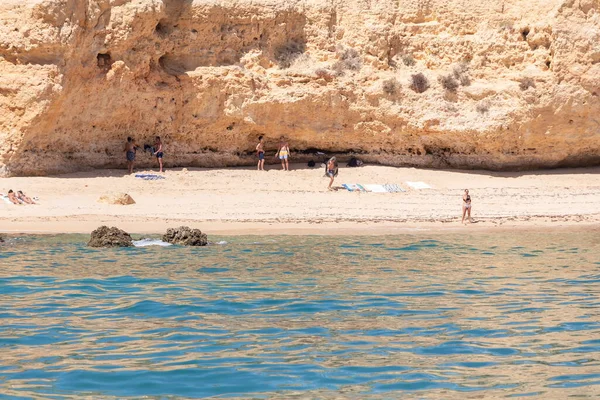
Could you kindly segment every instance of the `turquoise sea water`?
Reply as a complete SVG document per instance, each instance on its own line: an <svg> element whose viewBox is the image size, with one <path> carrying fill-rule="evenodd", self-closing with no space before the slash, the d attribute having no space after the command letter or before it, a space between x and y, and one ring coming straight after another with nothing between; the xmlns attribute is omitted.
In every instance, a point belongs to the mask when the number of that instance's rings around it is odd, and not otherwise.
<svg viewBox="0 0 600 400"><path fill-rule="evenodd" d="M86 249L86 236L72 235L11 237L0 249L0 398L185 398L212 397L264 398L274 397L341 398L551 398L600 398L600 232L584 232L417 235L377 237L297 237L291 236L211 238L228 242L203 248L153 247L122 249Z"/></svg>

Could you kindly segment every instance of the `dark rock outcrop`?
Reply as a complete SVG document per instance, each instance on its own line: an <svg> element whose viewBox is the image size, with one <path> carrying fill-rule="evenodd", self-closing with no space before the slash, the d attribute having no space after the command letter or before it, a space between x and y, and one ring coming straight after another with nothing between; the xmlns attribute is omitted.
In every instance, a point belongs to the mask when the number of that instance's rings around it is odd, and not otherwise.
<svg viewBox="0 0 600 400"><path fill-rule="evenodd" d="M162 238L163 241L173 244L187 246L205 246L208 244L207 235L203 233L198 229L192 229L186 226L182 226L178 228L169 228L166 233Z"/></svg>
<svg viewBox="0 0 600 400"><path fill-rule="evenodd" d="M3 243L4 241L4 239L2 235L0 235L0 243Z"/></svg>
<svg viewBox="0 0 600 400"><path fill-rule="evenodd" d="M88 246L93 247L132 247L133 245L131 236L126 232L115 227L101 226L92 232Z"/></svg>

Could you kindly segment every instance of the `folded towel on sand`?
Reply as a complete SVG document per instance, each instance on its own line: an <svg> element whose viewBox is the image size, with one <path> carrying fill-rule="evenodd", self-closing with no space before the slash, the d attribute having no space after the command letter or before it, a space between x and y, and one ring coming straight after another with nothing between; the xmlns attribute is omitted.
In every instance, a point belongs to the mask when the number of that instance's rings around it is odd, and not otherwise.
<svg viewBox="0 0 600 400"><path fill-rule="evenodd" d="M354 192L352 191L363 192L367 190L362 186L359 184L343 184L341 185L349 191Z"/></svg>
<svg viewBox="0 0 600 400"><path fill-rule="evenodd" d="M404 192L404 190L396 184L383 184L385 185L377 184L365 184L364 187L367 191L375 193L391 193Z"/></svg>
<svg viewBox="0 0 600 400"><path fill-rule="evenodd" d="M400 185L395 184L385 184L384 187L388 193L394 193L403 192L406 191L399 186Z"/></svg>
<svg viewBox="0 0 600 400"><path fill-rule="evenodd" d="M419 181L415 182L407 181L406 184L410 187L414 189L428 189L432 188L431 186L426 183Z"/></svg>
<svg viewBox="0 0 600 400"><path fill-rule="evenodd" d="M365 184L364 186L367 191L375 193L386 193L387 191L384 186L385 185L375 184Z"/></svg>
<svg viewBox="0 0 600 400"><path fill-rule="evenodd" d="M160 175L150 174L136 174L135 177L138 178L146 180L154 180L165 179L165 177Z"/></svg>
<svg viewBox="0 0 600 400"><path fill-rule="evenodd" d="M13 204L8 197L9 196L0 195L1 198L8 204Z"/></svg>

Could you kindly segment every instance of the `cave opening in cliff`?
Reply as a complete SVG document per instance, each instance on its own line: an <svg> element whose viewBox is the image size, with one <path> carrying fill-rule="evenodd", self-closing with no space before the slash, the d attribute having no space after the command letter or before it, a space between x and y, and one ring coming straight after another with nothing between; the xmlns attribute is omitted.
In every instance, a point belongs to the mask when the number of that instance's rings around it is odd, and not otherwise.
<svg viewBox="0 0 600 400"><path fill-rule="evenodd" d="M98 53L97 56L97 66L102 69L109 69L112 64L112 60L110 54L108 53Z"/></svg>
<svg viewBox="0 0 600 400"><path fill-rule="evenodd" d="M530 31L531 30L527 27L525 28L521 31L521 34L524 41L527 40L527 36L529 35Z"/></svg>

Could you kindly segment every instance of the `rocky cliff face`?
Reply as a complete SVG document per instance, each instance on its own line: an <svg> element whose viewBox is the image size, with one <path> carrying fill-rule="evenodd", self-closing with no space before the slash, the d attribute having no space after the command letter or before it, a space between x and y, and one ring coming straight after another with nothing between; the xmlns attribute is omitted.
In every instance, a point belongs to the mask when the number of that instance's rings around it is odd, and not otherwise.
<svg viewBox="0 0 600 400"><path fill-rule="evenodd" d="M134 136L139 144L151 143L155 134L164 138L166 166L217 166L251 164L258 135L265 135L267 149L274 149L280 136L287 136L293 151L358 152L364 159L386 164L501 169L600 164L600 0L147 0L1 0L0 11L0 172L7 175L60 173L92 167L125 166L123 147L126 136ZM139 154L141 164L152 164L151 156Z"/></svg>

